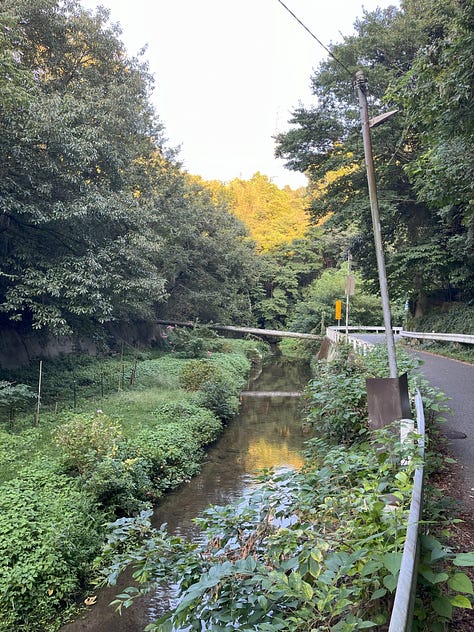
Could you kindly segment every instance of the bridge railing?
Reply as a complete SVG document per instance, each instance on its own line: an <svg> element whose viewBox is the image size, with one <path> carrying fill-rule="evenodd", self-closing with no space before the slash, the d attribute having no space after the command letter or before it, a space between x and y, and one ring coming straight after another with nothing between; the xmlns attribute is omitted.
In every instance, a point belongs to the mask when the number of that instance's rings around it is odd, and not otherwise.
<svg viewBox="0 0 474 632"><path fill-rule="evenodd" d="M357 352L365 354L367 350L373 347L373 343L363 341L354 334L359 333L370 333L381 334L385 332L385 328L382 326L368 327L358 326L343 327L345 326L331 326L326 329L326 336L335 343L340 342L347 342L352 345ZM443 342L455 342L465 344L474 344L474 335L450 333L424 332L406 331L399 327L393 327L393 333L399 337L422 340L429 340Z"/></svg>
<svg viewBox="0 0 474 632"><path fill-rule="evenodd" d="M331 326L326 328L326 337L334 343L347 343L351 345L357 353L364 355L375 346L372 342L362 340L361 338L354 334L360 333L381 334L385 332L384 326L350 326L346 328L345 326ZM401 331L402 327L394 327L393 330L394 334L399 335Z"/></svg>

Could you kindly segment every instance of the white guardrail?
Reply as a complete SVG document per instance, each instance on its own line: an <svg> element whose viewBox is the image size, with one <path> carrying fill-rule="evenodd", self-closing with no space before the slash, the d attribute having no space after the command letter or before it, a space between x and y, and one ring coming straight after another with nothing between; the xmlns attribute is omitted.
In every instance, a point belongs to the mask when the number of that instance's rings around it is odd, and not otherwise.
<svg viewBox="0 0 474 632"><path fill-rule="evenodd" d="M388 632L409 632L412 626L414 601L416 590L419 553L419 525L422 518L423 494L423 481L424 469L423 465L425 441L425 422L422 398L420 393L417 389L415 396L416 422L415 432L419 435L418 448L423 463L415 470L412 494L408 518L407 529L399 574Z"/></svg>
<svg viewBox="0 0 474 632"><path fill-rule="evenodd" d="M384 326L364 327L351 326L347 328L344 326L331 326L326 328L326 336L333 342L347 342L352 345L356 352L364 354L374 346L374 343L360 339L356 334L362 334L366 333L373 334L383 334L385 330ZM406 331L399 327L393 327L393 331L396 336L421 340L431 340L443 342L454 342L466 344L474 344L474 335L449 333L421 332Z"/></svg>
<svg viewBox="0 0 474 632"><path fill-rule="evenodd" d="M417 332L400 330L399 335L405 338L411 338L423 340L429 340L449 342L454 342L466 344L474 344L474 335L464 334L447 333L425 332Z"/></svg>
<svg viewBox="0 0 474 632"><path fill-rule="evenodd" d="M422 398L418 389L415 396L416 421L415 432L419 435L418 448L422 461L420 466L415 470L414 477L412 495L407 523L407 528L400 569L389 626L388 632L410 632L412 627L414 603L416 591L419 554L419 524L422 519L423 499L423 493L425 433L425 422ZM384 327L348 327L327 327L326 336L333 342L349 342L357 352L365 354L374 344L360 339L348 332L384 333ZM394 334L399 335L417 332L403 332L401 328L394 328Z"/></svg>

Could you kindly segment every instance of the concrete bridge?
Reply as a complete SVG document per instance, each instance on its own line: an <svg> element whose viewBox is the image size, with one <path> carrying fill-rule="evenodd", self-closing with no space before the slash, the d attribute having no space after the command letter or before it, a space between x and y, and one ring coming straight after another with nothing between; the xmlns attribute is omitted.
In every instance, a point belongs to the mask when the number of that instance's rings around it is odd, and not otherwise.
<svg viewBox="0 0 474 632"><path fill-rule="evenodd" d="M214 324L195 323L191 321L181 322L166 320L156 320L158 324L178 326L181 327L194 327L199 326L218 331L222 331L253 335L258 337L274 339L290 338L312 340L321 341L324 337L320 335L305 333L249 327Z"/></svg>

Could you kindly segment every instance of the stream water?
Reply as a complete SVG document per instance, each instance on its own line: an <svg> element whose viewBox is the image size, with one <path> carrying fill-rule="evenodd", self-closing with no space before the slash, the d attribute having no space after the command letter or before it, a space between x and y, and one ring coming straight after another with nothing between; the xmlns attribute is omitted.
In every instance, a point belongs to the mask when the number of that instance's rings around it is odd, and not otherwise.
<svg viewBox="0 0 474 632"><path fill-rule="evenodd" d="M242 499L253 484L253 476L257 470L269 467L278 468L299 468L302 464L301 450L308 437L303 431L298 393L305 385L309 377L307 367L299 363L290 363L279 358L273 358L259 373L251 377L246 389L241 396L241 406L239 414L228 426L224 434L209 451L201 473L181 488L167 495L156 508L153 519L156 526L167 523L169 533L175 533L195 540L199 538L199 531L192 519L210 504L224 505ZM131 608L119 615L108 605L120 591L132 583L129 577L124 577L122 583L115 587L101 590L96 602L83 617L63 627L61 632L140 632L162 612L166 609L173 594L160 591L141 599Z"/></svg>

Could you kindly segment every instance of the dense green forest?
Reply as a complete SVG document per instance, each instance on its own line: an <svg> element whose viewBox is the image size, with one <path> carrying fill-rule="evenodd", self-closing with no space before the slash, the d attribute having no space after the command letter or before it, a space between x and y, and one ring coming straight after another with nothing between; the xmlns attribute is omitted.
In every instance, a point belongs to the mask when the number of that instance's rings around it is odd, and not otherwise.
<svg viewBox="0 0 474 632"><path fill-rule="evenodd" d="M194 184L182 170L173 151L165 144L163 127L149 103L152 80L143 61L128 58L115 29L107 25L107 13L100 11L94 16L83 11L78 3L50 0L2 1L0 37L0 86L1 197L2 201L1 232L2 270L0 284L2 318L61 334L111 320L151 319L165 310L210 319L230 318L240 313L244 319L248 304L247 289L255 284L254 249L241 223L221 207L214 205L203 187Z"/></svg>
<svg viewBox="0 0 474 632"><path fill-rule="evenodd" d="M354 71L363 69L368 78L372 115L397 107L399 114L372 132L391 294L397 316L408 299L415 317L436 306L454 301L468 303L474 299L474 231L472 155L473 117L472 95L473 3L456 0L406 0L396 7L363 14L356 24L355 34L343 39L313 74L314 107L294 110L291 130L276 138L276 152L291 168L305 172L311 181L307 192L281 191L259 173L248 183L237 180L222 190L186 173L165 135L164 127L149 98L154 85L144 60L129 57L104 9L89 14L74 0L2 0L0 15L0 186L1 190L0 245L2 256L0 280L0 323L26 331L45 330L53 334L90 333L111 321L150 321L167 316L317 330L331 317L333 300L344 297L342 284L324 279L341 277L349 249L358 279L353 322L377 318L377 288L358 108L353 83Z"/></svg>

